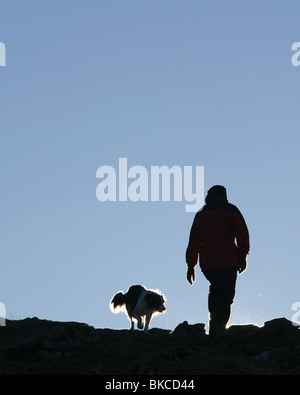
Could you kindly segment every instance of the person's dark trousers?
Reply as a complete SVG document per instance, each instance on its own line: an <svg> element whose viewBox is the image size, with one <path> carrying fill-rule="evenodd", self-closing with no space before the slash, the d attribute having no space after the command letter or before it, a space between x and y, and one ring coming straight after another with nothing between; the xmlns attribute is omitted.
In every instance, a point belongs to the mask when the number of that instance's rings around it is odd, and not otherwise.
<svg viewBox="0 0 300 395"><path fill-rule="evenodd" d="M208 271L204 272L205 276L210 283L209 293L208 300L208 307L210 315L209 330L209 334L212 335L225 330L230 317L231 307L235 294L235 290L237 274L237 269L233 268L217 271Z"/></svg>

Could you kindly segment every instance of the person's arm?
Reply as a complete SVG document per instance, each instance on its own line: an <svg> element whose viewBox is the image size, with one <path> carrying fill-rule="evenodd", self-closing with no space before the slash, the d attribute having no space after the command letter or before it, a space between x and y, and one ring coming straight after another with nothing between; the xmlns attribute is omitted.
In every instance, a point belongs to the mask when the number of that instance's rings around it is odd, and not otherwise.
<svg viewBox="0 0 300 395"><path fill-rule="evenodd" d="M249 253L250 247L249 236L249 232L245 221L242 215L238 209L236 208L234 215L234 235L236 239L239 255L240 262L239 273L241 273L246 269L247 265L247 256Z"/></svg>
<svg viewBox="0 0 300 395"><path fill-rule="evenodd" d="M188 269L187 268L187 273L186 277L188 282L192 285L193 281L195 281L195 266L197 265L199 253L199 235L200 237L199 228L199 217L198 213L197 213L194 219L193 224L191 228L188 247L187 246L186 255L186 261Z"/></svg>

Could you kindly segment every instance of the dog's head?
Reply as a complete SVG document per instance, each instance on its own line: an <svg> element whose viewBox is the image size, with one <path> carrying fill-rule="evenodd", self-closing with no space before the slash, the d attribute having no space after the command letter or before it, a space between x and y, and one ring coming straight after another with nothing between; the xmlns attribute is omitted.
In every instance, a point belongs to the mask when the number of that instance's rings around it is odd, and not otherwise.
<svg viewBox="0 0 300 395"><path fill-rule="evenodd" d="M165 300L164 296L156 292L149 292L145 298L148 306L155 312L163 313L166 309L165 304L164 306Z"/></svg>

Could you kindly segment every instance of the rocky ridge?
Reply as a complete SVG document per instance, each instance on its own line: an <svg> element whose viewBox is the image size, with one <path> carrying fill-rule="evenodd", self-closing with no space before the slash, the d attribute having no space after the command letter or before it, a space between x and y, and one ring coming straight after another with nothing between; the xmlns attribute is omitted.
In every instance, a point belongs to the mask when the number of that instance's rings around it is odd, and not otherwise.
<svg viewBox="0 0 300 395"><path fill-rule="evenodd" d="M231 326L225 333L214 338L206 336L204 324L189 325L186 321L180 324L172 331L155 328L151 329L148 334L138 331L103 329L97 329L86 324L74 322L56 322L34 318L15 321L7 320L5 326L0 327L0 374L5 375L17 374L26 375L76 375L175 375L248 374L268 375L273 374L300 375L300 329L284 317L265 322L263 327L248 325Z"/></svg>

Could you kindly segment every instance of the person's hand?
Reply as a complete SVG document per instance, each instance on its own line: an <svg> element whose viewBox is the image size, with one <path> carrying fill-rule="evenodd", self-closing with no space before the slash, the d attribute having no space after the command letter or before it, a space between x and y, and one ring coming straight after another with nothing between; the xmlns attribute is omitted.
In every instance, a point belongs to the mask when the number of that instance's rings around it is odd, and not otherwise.
<svg viewBox="0 0 300 395"><path fill-rule="evenodd" d="M193 281L195 281L195 272L194 267L190 266L189 266L187 270L187 274L186 277L188 282L192 285L193 285Z"/></svg>
<svg viewBox="0 0 300 395"><path fill-rule="evenodd" d="M247 266L247 258L246 254L240 254L239 261L239 266L238 271L240 275L246 268Z"/></svg>

